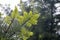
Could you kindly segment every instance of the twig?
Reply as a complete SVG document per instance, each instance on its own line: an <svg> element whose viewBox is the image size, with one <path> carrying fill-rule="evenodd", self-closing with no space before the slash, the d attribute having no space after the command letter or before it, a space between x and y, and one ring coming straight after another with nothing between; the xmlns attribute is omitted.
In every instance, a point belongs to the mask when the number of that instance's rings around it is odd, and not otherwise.
<svg viewBox="0 0 60 40"><path fill-rule="evenodd" d="M14 20L14 17L11 21L10 25L8 27L5 32L6 33L7 33L10 27Z"/></svg>

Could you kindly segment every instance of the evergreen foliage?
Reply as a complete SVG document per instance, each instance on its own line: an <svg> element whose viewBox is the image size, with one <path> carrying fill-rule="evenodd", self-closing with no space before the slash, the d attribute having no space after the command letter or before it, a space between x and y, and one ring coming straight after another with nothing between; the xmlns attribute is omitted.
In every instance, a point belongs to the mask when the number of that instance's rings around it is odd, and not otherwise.
<svg viewBox="0 0 60 40"><path fill-rule="evenodd" d="M23 12L23 14L20 14L18 11L17 7L15 7L15 9L12 11L11 15L5 17L3 22L5 23L5 25L6 25L5 28L3 27L5 29L2 29L3 32L1 32L2 34L0 34L1 35L0 38L1 40L15 40L14 35L17 35L15 36L17 39L18 40L20 38L20 40L22 39L22 40L27 40L29 37L32 36L34 33L31 31L31 29L30 29L32 27L32 25L37 25L38 19L40 15L38 13L34 13L31 11L29 13L25 11ZM19 25L16 26L16 29L14 25L14 23L18 23ZM6 27L6 26L8 26ZM4 25L4 24L3 24ZM17 30L16 30L17 29ZM4 34L4 35L3 34ZM3 35L3 36L2 35Z"/></svg>

